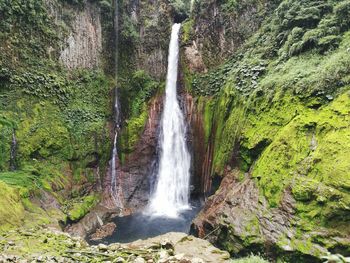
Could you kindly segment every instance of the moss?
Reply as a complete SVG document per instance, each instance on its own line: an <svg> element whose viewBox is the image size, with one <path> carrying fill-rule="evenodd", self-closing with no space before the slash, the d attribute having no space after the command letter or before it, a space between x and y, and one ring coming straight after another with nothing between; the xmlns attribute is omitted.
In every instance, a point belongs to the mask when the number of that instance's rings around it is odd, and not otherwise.
<svg viewBox="0 0 350 263"><path fill-rule="evenodd" d="M237 93L230 91L231 87L228 83L224 90L226 91L218 98L214 112L214 116L213 127L215 127L215 144L213 166L214 171L219 174L223 171L223 169L226 164L231 162L235 150L235 146L239 140L244 121L246 106L244 102Z"/></svg>
<svg viewBox="0 0 350 263"><path fill-rule="evenodd" d="M253 176L259 178L259 184L261 185L265 195L273 206L278 204L283 189L293 183L293 186L299 177L308 175L319 180L326 181L328 185L338 184L337 187L342 186L346 188L348 177L347 172L349 168L348 163L343 157L344 151L346 152L347 136L347 113L339 113L343 111L347 112L349 96L344 94L338 98L333 103L319 111L304 109L294 118L285 126L279 130L270 146L264 151L253 172ZM333 175L331 174L334 169L333 158L339 158L337 162L336 170ZM342 138L342 143L330 142L331 138ZM337 113L333 108L341 107Z"/></svg>
<svg viewBox="0 0 350 263"><path fill-rule="evenodd" d="M5 183L0 181L0 196L1 194L0 203L0 230L4 230L12 226L17 226L21 224L24 217L24 208L21 202L21 199L18 190L9 186Z"/></svg>
<svg viewBox="0 0 350 263"><path fill-rule="evenodd" d="M182 42L187 43L189 41L190 41L193 28L194 23L193 19L190 19L183 23L182 24Z"/></svg>
<svg viewBox="0 0 350 263"><path fill-rule="evenodd" d="M46 105L44 103L33 105L33 110L31 116L24 116L24 121L20 123L17 134L17 136L19 143L19 153L23 160L28 156L38 159L45 158L55 155L60 151L66 155L62 157L67 159L71 157L69 146L69 135L68 131L59 115L57 115L57 108L50 105ZM19 108L21 108L22 102L18 102Z"/></svg>
<svg viewBox="0 0 350 263"><path fill-rule="evenodd" d="M263 241L260 235L260 231L261 231L258 218L252 215L249 221L245 226L245 230L243 235L241 237L243 241L243 244L248 247L252 245L253 244L263 244Z"/></svg>
<svg viewBox="0 0 350 263"><path fill-rule="evenodd" d="M5 233L1 233L7 240L11 240L15 245L11 247L7 247L5 253L11 253L11 255L20 255L26 258L30 257L33 255L51 256L55 256L64 255L66 251L75 247L76 240L73 241L70 237L62 233L56 232L52 230L45 229L41 229L37 227L25 227L21 228L16 231L10 231ZM78 248L84 248L84 242L77 247ZM0 247L1 250L1 244Z"/></svg>
<svg viewBox="0 0 350 263"><path fill-rule="evenodd" d="M92 207L96 205L99 200L98 196L94 195L90 195L85 197L79 201L74 203L71 208L67 211L68 217L71 221L75 222L82 218L83 217L89 212Z"/></svg>
<svg viewBox="0 0 350 263"><path fill-rule="evenodd" d="M133 71L130 79L121 79L120 99L122 106L123 116L125 119L125 123L122 128L119 144L120 144L120 151L122 156L131 152L132 152L144 129L148 116L148 103L153 96L163 91L164 83L155 81L149 74L142 70Z"/></svg>
<svg viewBox="0 0 350 263"><path fill-rule="evenodd" d="M204 97L199 97L197 102L197 106L198 112L202 114L203 118L204 131L205 135L205 144L207 145L209 141L211 134L213 134L214 114L216 100Z"/></svg>
<svg viewBox="0 0 350 263"><path fill-rule="evenodd" d="M142 133L144 129L146 122L148 119L148 108L146 104L144 104L140 115L132 117L126 121L126 127L123 131L121 139L121 142L123 147L123 151L126 152L132 152Z"/></svg>

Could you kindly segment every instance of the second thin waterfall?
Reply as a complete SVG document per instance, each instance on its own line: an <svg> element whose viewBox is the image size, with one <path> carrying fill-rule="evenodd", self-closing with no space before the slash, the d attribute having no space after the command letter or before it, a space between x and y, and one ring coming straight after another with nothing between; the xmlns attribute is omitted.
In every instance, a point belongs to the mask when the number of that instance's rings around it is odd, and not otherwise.
<svg viewBox="0 0 350 263"><path fill-rule="evenodd" d="M177 98L177 81L178 69L179 41L178 41L181 24L173 24L169 49L167 78L166 87L166 93L161 125L160 141L161 151L157 181L150 203L148 212L152 215L158 216L177 217L181 210L189 209L190 162L191 162L185 139L186 133L186 127L184 117L179 105Z"/></svg>

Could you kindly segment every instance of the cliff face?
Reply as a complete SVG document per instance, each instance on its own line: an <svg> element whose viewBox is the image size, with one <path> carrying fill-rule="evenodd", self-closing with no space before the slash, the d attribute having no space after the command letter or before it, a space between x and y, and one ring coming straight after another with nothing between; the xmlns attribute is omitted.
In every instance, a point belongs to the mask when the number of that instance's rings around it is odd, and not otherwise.
<svg viewBox="0 0 350 263"><path fill-rule="evenodd" d="M143 70L150 76L158 81L164 80L166 74L168 45L168 41L173 21L173 16L171 7L164 1L129 1L120 3L119 12L119 21L120 27L119 36L120 50L119 73L121 81L128 74L132 73L138 70Z"/></svg>
<svg viewBox="0 0 350 263"><path fill-rule="evenodd" d="M192 16L188 23L192 25L192 47L198 50L204 60L204 64L208 67L218 66L233 55L243 43L257 31L263 21L275 7L277 1L222 1L212 0L210 1L194 1L192 9Z"/></svg>
<svg viewBox="0 0 350 263"><path fill-rule="evenodd" d="M204 141L207 148L206 156L211 156L209 172L211 176L223 178L220 188L208 201L203 210L194 221L193 231L200 236L209 238L219 246L228 250L233 254L245 254L249 249L269 254L273 251L286 260L318 262L320 257L328 252L349 255L349 234L343 226L348 221L349 191L349 159L342 154L348 151L349 75L350 70L348 57L349 33L349 23L343 16L348 13L348 2L333 3L325 1L321 3L280 1L261 9L243 4L247 10L236 4L229 13L222 8L232 3L228 1L219 5L209 1L202 1L192 15L191 19L184 24L183 45L183 63L186 86L194 95L194 107L202 114L201 135L204 129ZM213 6L214 16L227 22L217 23L219 28L228 23L236 23L230 29L237 29L244 20L255 21L259 14L266 16L260 27L250 27L247 36L237 39L237 35L219 33L215 30L216 37L199 38L196 33L203 28L207 28L211 20L200 19L205 6ZM230 59L221 65L220 50L231 50ZM210 63L216 56L218 63ZM270 14L270 7L276 9Z"/></svg>
<svg viewBox="0 0 350 263"><path fill-rule="evenodd" d="M1 209L19 211L9 214L8 220L17 224L36 224L38 217L56 224L59 219L64 223L78 220L85 215L90 208L96 204L99 198L98 192L109 155L110 145L107 122L112 115L110 93L112 83L101 69L103 65L103 50L111 40L107 33L111 25L102 23L101 12L107 20L112 16L112 9L90 1L1 1L0 6L1 21L0 90L0 129L1 137L0 180L7 184L2 189L10 192L11 202L3 203Z"/></svg>
<svg viewBox="0 0 350 263"><path fill-rule="evenodd" d="M61 14L55 14L56 19L56 23L62 21L62 15L68 15L72 16L73 20L69 26L68 32L60 53L59 60L67 67L71 69L74 68L96 68L101 67L102 49L102 28L100 15L101 13L99 7L88 2L84 5L82 10L75 10L71 11L66 8L63 9Z"/></svg>
<svg viewBox="0 0 350 263"><path fill-rule="evenodd" d="M348 224L350 211L349 182L350 117L349 1L222 1L206 0L193 2L191 14L182 24L181 71L179 78L180 99L189 127L188 142L193 152L193 183L200 194L210 192L212 179L222 179L221 186L194 221L192 231L236 255L255 251L292 261L317 261L328 252L349 255L350 240ZM157 158L157 137L161 113L170 29L174 21L182 21L186 16L173 1L132 1L118 2L118 43L113 43L113 1L28 1L13 1L0 1L0 182L0 192L7 196L0 204L0 229L42 220L48 223L48 216L65 224L79 221L99 201L101 188L109 189L109 162L111 150L112 102L115 72L114 53L118 52L118 85L123 118L118 144L119 155L118 168L126 214L141 209L147 202ZM88 219L89 223L98 224L97 219Z"/></svg>

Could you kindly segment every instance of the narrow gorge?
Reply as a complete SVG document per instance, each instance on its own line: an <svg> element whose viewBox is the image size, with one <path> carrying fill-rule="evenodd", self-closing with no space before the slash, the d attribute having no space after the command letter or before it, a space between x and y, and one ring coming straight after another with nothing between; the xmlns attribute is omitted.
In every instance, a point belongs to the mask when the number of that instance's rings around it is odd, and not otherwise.
<svg viewBox="0 0 350 263"><path fill-rule="evenodd" d="M227 262L250 263L283 262L350 262L350 0L221 0L162 0L158 1L94 0L0 0L0 262Z"/></svg>

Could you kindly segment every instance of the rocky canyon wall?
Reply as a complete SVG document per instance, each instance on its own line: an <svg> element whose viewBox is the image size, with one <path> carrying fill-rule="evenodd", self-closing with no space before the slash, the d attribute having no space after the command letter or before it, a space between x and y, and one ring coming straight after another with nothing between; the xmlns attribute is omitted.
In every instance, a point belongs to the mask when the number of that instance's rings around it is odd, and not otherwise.
<svg viewBox="0 0 350 263"><path fill-rule="evenodd" d="M350 71L348 58L337 62L335 57L345 55L349 26L339 27L333 35L341 41L322 47L322 37L330 37L323 27L326 20L342 21L340 10L346 3L319 5L315 3L292 3L287 0L252 6L248 3L202 1L194 8L199 8L184 25L183 43L184 79L187 89L192 92L195 108L201 112L199 138L204 136L205 147L213 146L209 171L210 176L224 178L218 191L210 198L202 211L194 221L192 230L199 236L208 238L219 246L228 250L234 255L254 251L265 253L273 258L279 257L291 262L320 262L320 257L329 253L341 253L348 256L349 233L342 227L348 219L348 209L333 202L327 191L338 192L337 202L348 204L348 173L340 167L346 166L342 153L347 151L346 147L327 145L331 136L333 142L341 140L346 145L350 142L341 135L348 124L340 120L349 112L349 82L346 77ZM309 45L308 36L316 32L322 32L314 43ZM338 165L332 165L327 152L320 149L330 149ZM312 18L303 13L317 8L318 15ZM342 73L325 81L333 70L338 72L341 67ZM250 29L244 29L245 35L239 32L248 24ZM210 5L209 20L205 15ZM325 123L329 124L327 131L323 129ZM198 151L203 152L203 145ZM297 30L301 35L296 37ZM330 164L335 170L329 169Z"/></svg>

